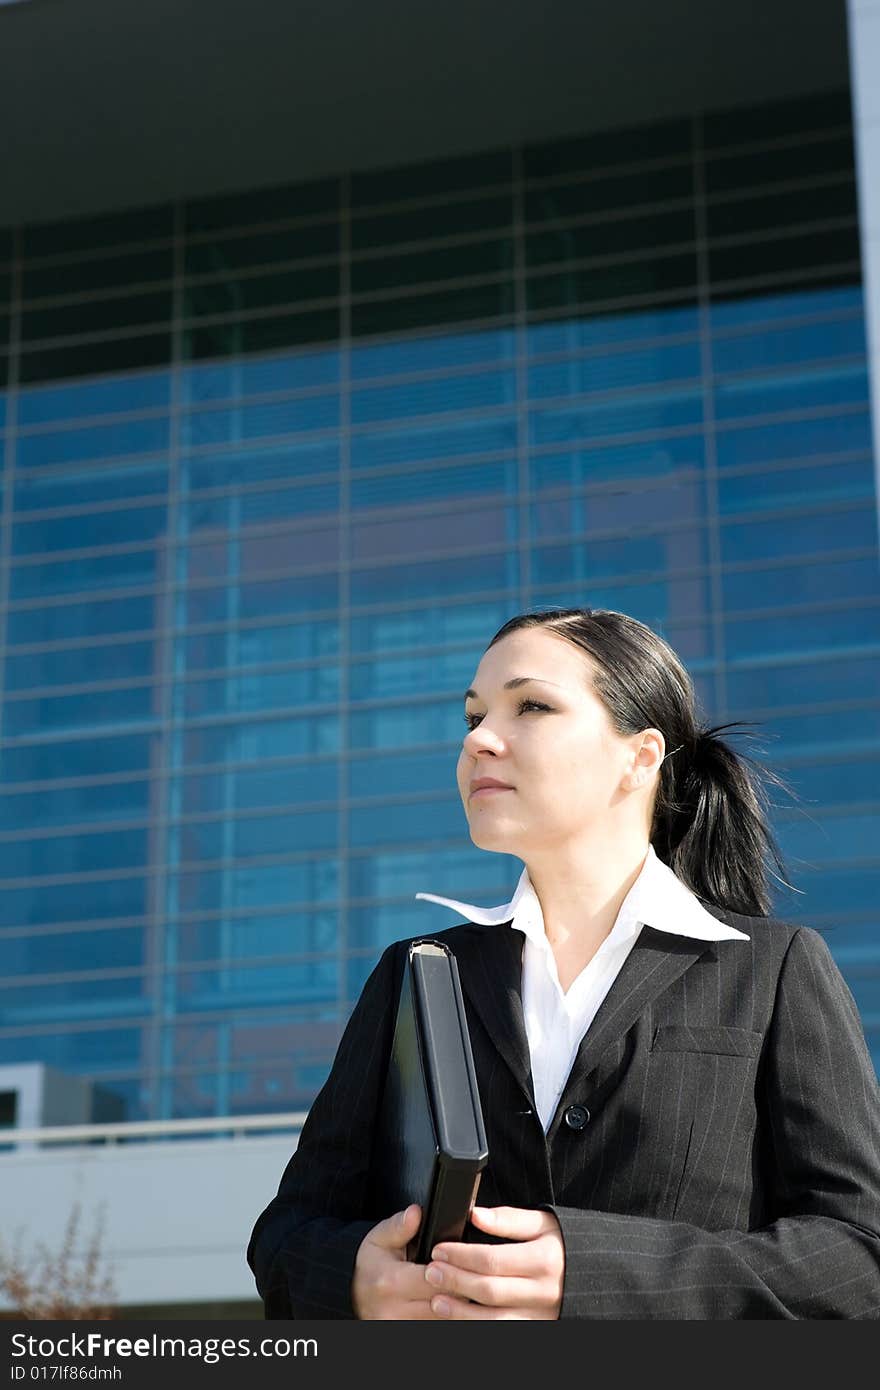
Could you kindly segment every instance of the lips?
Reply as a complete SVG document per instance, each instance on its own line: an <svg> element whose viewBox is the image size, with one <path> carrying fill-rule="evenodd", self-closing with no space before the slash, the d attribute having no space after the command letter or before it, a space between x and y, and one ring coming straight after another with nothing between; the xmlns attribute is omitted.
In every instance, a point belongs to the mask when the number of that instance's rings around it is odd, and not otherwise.
<svg viewBox="0 0 880 1390"><path fill-rule="evenodd" d="M478 792L485 790L490 791L513 790L511 786L493 778L480 778L474 780L470 785L470 794L473 795Z"/></svg>

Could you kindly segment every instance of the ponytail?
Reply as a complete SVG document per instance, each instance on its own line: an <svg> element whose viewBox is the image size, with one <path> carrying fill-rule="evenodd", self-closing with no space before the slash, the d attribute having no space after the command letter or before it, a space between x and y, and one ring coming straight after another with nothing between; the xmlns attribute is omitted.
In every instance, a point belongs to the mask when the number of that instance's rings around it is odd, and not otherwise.
<svg viewBox="0 0 880 1390"><path fill-rule="evenodd" d="M746 915L768 916L771 906L767 877L774 863L781 881L787 884L785 867L768 824L769 803L764 783L769 781L790 793L782 779L732 748L718 734L738 727L733 723L695 730L693 736L662 763L650 840L657 854L696 895L707 902Z"/></svg>

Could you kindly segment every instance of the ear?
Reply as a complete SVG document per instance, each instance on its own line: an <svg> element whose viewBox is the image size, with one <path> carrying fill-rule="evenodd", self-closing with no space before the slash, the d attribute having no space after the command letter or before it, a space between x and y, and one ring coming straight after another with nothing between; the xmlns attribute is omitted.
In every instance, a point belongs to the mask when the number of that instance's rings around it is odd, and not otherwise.
<svg viewBox="0 0 880 1390"><path fill-rule="evenodd" d="M624 785L627 790L634 790L653 783L665 755L665 741L661 732L654 728L649 728L634 737L631 745L629 766L624 778Z"/></svg>

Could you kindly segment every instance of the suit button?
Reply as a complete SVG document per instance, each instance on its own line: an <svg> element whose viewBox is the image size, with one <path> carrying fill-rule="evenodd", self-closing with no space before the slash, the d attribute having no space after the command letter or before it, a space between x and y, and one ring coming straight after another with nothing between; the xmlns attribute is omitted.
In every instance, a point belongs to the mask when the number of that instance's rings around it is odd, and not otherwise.
<svg viewBox="0 0 880 1390"><path fill-rule="evenodd" d="M584 1129L589 1122L590 1118L590 1113L588 1109L583 1106L575 1104L568 1107L564 1113L564 1119L567 1126L574 1131L579 1131Z"/></svg>

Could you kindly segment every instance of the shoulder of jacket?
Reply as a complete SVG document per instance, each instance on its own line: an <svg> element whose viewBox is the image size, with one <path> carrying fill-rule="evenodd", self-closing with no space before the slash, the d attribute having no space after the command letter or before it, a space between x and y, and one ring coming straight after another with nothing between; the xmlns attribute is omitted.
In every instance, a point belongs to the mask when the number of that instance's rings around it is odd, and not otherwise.
<svg viewBox="0 0 880 1390"><path fill-rule="evenodd" d="M821 937L818 932L795 922L771 916L761 916L742 914L700 899L704 909L717 919L745 933L752 941L787 950L794 938L801 933L808 933L814 937Z"/></svg>
<svg viewBox="0 0 880 1390"><path fill-rule="evenodd" d="M396 941L386 948L389 953L402 955L411 944L418 941L438 940L453 949L457 943L471 942L479 936L503 928L503 926L485 925L463 921L437 931L422 931Z"/></svg>

